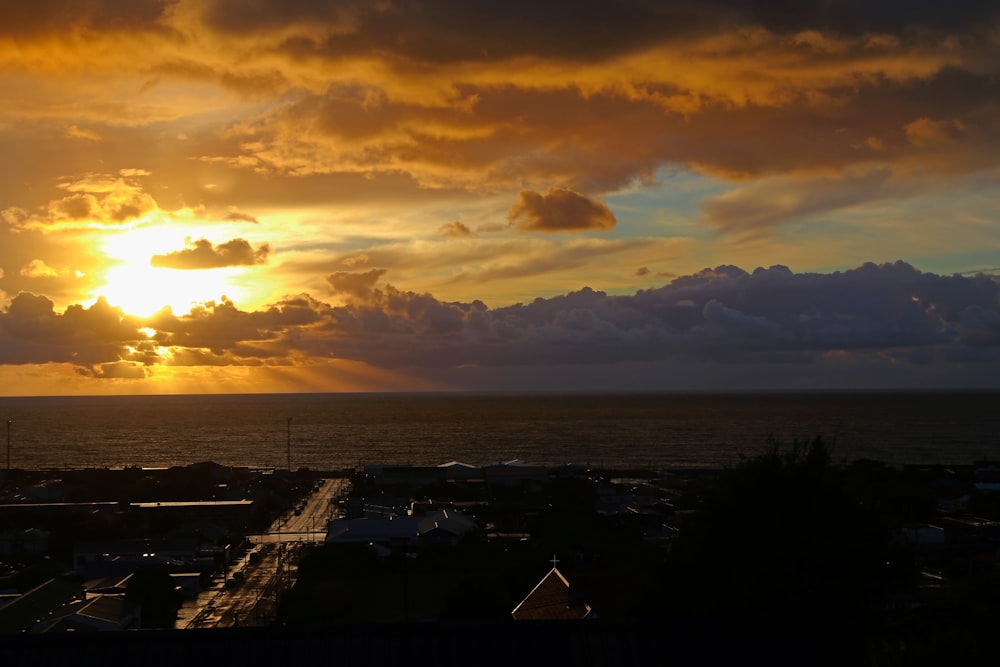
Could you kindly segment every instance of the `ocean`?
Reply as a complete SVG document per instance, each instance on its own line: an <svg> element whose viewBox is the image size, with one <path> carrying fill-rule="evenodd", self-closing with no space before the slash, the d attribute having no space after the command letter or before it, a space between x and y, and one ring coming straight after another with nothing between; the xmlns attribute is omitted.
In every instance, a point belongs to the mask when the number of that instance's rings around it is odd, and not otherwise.
<svg viewBox="0 0 1000 667"><path fill-rule="evenodd" d="M455 460L476 465L516 459L543 465L569 463L622 468L674 469L729 466L766 449L770 438L787 443L821 436L831 442L835 462L874 458L896 466L906 463L966 464L985 459L1000 460L1000 392L905 393L709 394L310 394L0 398L0 420L9 422L9 448L0 455L0 463L27 469L186 465L209 460L228 466L285 467L332 470L378 463L435 465Z"/></svg>

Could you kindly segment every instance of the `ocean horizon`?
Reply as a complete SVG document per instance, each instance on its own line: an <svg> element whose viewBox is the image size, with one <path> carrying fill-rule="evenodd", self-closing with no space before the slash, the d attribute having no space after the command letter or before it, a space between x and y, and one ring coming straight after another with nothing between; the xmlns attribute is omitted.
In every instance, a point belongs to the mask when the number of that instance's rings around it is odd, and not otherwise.
<svg viewBox="0 0 1000 667"><path fill-rule="evenodd" d="M834 461L873 459L893 465L938 463L958 464L1000 457L1000 390L837 391L728 393L572 392L213 394L39 397L0 397L0 419L10 422L10 467L34 469L185 465L206 460L246 467L287 467L290 451L291 467L333 470L375 463L434 465L456 460L476 465L516 459L547 466L571 462L600 467L669 469L730 466L767 448L771 441L788 443L821 437L831 443Z"/></svg>

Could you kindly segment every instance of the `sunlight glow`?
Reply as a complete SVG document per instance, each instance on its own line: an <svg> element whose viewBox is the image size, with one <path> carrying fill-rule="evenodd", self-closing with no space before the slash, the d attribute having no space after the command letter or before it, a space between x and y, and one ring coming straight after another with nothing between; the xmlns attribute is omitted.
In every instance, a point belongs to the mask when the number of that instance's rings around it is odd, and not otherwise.
<svg viewBox="0 0 1000 667"><path fill-rule="evenodd" d="M228 270L216 269L208 271L179 271L125 263L106 272L106 282L98 290L98 295L105 297L111 305L121 307L127 314L147 318L168 305L178 315L188 313L193 305L207 301L219 301L224 295L238 300L238 290L227 284L222 274Z"/></svg>
<svg viewBox="0 0 1000 667"><path fill-rule="evenodd" d="M120 307L128 314L146 318L168 305L177 316L189 312L192 306L207 301L218 301L225 296L238 303L249 294L238 278L245 272L241 266L201 270L181 270L153 267L150 262L152 256L184 247L188 235L184 230L162 226L152 226L127 231L101 239L102 249L109 258L109 267L105 272L105 280L96 290L95 296L104 296L111 305Z"/></svg>

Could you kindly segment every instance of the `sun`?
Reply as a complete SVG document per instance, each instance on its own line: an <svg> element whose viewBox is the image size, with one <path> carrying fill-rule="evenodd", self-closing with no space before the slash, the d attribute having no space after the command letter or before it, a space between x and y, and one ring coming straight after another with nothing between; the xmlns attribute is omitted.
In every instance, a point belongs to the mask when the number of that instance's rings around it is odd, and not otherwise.
<svg viewBox="0 0 1000 667"><path fill-rule="evenodd" d="M239 304L248 294L245 272L239 267L229 267L201 270L179 270L154 267L150 262L153 255L165 253L165 249L183 248L190 235L180 230L158 227L150 227L124 231L102 238L99 244L108 261L103 282L97 287L95 296L104 296L110 305L120 307L129 315L148 317L168 306L177 314L188 313L193 305L210 301L218 301L224 296Z"/></svg>

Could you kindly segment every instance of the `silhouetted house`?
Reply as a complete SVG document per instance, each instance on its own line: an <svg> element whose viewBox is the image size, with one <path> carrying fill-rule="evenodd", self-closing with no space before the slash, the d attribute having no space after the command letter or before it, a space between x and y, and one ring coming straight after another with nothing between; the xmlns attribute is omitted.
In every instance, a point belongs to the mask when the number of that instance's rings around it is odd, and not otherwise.
<svg viewBox="0 0 1000 667"><path fill-rule="evenodd" d="M553 567L512 612L513 620L565 620L593 618L592 611L588 604L573 599L570 584L558 569Z"/></svg>
<svg viewBox="0 0 1000 667"><path fill-rule="evenodd" d="M156 517L169 516L180 522L198 521L211 522L234 528L242 528L250 519L253 511L254 501L246 499L239 500L181 501L143 502L129 503L129 510L137 511L151 519Z"/></svg>
<svg viewBox="0 0 1000 667"><path fill-rule="evenodd" d="M479 467L457 461L451 461L437 466L444 471L446 481L455 482L467 483L474 480L481 482L483 479L483 470Z"/></svg>
<svg viewBox="0 0 1000 667"><path fill-rule="evenodd" d="M178 567L182 564L193 562L201 553L203 546L195 539L147 539L137 538L114 540L89 540L78 543L74 549L73 566L82 571L88 579L124 574L134 571L137 566L145 564L154 564Z"/></svg>
<svg viewBox="0 0 1000 667"><path fill-rule="evenodd" d="M24 530L11 530L0 533L0 555L10 556L25 555L43 555L48 552L50 532L35 528L31 528Z"/></svg>
<svg viewBox="0 0 1000 667"><path fill-rule="evenodd" d="M421 519L406 516L385 519L367 518L331 521L328 525L325 543L330 545L343 544L376 544L385 546L416 543Z"/></svg>
<svg viewBox="0 0 1000 667"><path fill-rule="evenodd" d="M440 510L424 517L418 524L418 541L422 544L440 544L455 545L466 535L478 530L478 526L474 521L454 510Z"/></svg>
<svg viewBox="0 0 1000 667"><path fill-rule="evenodd" d="M414 546L421 544L455 544L465 535L479 528L475 522L453 510L441 510L423 517L407 516L397 516L389 518L368 518L335 520L328 523L325 543L329 545L344 544L365 544L380 545L385 547Z"/></svg>
<svg viewBox="0 0 1000 667"><path fill-rule="evenodd" d="M91 631L110 631L125 630L139 627L139 613L135 605L119 596L109 595L101 595L71 603L55 611L50 618L36 625L31 631L43 633Z"/></svg>
<svg viewBox="0 0 1000 667"><path fill-rule="evenodd" d="M486 484L491 486L514 487L528 491L538 491L549 483L551 476L547 467L531 465L519 460L513 460L507 462L483 466L483 472Z"/></svg>
<svg viewBox="0 0 1000 667"><path fill-rule="evenodd" d="M81 583L60 578L51 579L28 591L0 609L0 634L7 634L27 632L39 623L49 619L56 610L76 600L85 599L85 589Z"/></svg>
<svg viewBox="0 0 1000 667"><path fill-rule="evenodd" d="M132 577L132 572L124 574L119 574L86 581L84 585L88 596L95 595L123 595L126 593L128 582Z"/></svg>
<svg viewBox="0 0 1000 667"><path fill-rule="evenodd" d="M61 480L46 480L22 491L23 502L32 503L55 503L62 502L70 490L70 486Z"/></svg>
<svg viewBox="0 0 1000 667"><path fill-rule="evenodd" d="M421 487L439 484L445 481L447 470L441 467L435 466L383 465L385 466L367 466L364 472L371 477L374 488L385 490L405 490L411 492Z"/></svg>

